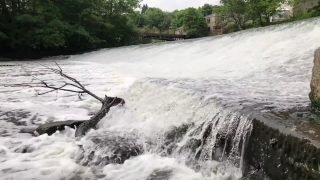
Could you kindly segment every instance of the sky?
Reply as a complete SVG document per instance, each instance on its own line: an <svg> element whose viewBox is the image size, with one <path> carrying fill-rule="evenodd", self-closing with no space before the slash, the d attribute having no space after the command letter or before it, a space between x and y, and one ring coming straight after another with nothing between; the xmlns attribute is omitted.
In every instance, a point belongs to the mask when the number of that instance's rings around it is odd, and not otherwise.
<svg viewBox="0 0 320 180"><path fill-rule="evenodd" d="M206 3L214 5L219 4L220 0L144 0L140 3L142 4L146 4L150 7L157 7L163 10L163 11L167 11L171 12L177 9L180 10L180 9L184 9L189 7L193 7L197 8L204 5Z"/></svg>

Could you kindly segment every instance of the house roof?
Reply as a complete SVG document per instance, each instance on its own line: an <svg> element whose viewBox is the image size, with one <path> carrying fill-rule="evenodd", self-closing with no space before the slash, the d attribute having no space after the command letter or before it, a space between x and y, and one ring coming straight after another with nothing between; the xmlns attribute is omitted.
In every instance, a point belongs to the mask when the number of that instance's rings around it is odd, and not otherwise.
<svg viewBox="0 0 320 180"><path fill-rule="evenodd" d="M183 28L183 26L180 27L175 30L182 30Z"/></svg>
<svg viewBox="0 0 320 180"><path fill-rule="evenodd" d="M214 13L206 16L204 17L208 18L213 17L217 15Z"/></svg>

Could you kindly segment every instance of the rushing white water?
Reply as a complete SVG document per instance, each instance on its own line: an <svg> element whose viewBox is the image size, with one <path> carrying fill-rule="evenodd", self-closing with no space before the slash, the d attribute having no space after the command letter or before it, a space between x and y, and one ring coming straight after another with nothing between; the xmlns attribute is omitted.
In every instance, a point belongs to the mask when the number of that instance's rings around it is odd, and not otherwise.
<svg viewBox="0 0 320 180"><path fill-rule="evenodd" d="M236 34L152 45L144 45L111 49L73 56L69 59L58 62L66 73L82 82L86 87L101 97L105 94L120 97L126 100L126 106L112 108L109 114L100 122L98 130L92 130L79 141L75 141L73 128L49 136L43 135L33 138L30 134L21 132L22 128L33 127L46 122L69 120L82 120L87 119L100 108L99 102L86 95L80 100L76 94L61 91L38 96L32 88L0 87L0 180L5 179L70 179L75 177L112 180L126 180L169 179L173 180L226 179L232 177L237 180L241 177L243 144L250 131L250 120L238 111L245 107L256 109L264 109L265 107L288 108L307 105L314 50L320 46L320 19L314 19L296 23L241 32ZM114 146L125 146L131 143L142 148L143 153L120 164L99 165L101 158L111 152ZM31 77L17 67L1 67L0 72L1 76L0 84L30 82ZM38 78L53 83L62 84L64 79L47 71L42 67L34 63L21 62L25 68ZM174 141L171 153L167 153L168 133L174 128L181 128L185 124L190 125L186 133ZM229 151L226 143L219 146L221 136L233 139ZM191 144L198 141L201 145L194 150ZM47 61L41 63L53 67L54 63ZM95 157L89 157L94 149ZM205 134L210 128L210 135ZM84 164L89 159L89 166ZM96 143L95 138L100 138Z"/></svg>

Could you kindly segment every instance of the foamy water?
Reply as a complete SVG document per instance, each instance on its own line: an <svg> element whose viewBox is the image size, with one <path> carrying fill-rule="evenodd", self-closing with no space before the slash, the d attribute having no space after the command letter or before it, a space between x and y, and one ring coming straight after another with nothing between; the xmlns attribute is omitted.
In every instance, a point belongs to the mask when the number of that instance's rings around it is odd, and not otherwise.
<svg viewBox="0 0 320 180"><path fill-rule="evenodd" d="M320 19L314 19L293 24L243 32L237 34L152 45L145 45L103 50L82 55L73 56L67 60L58 61L64 71L81 82L90 90L102 98L104 94L111 96L117 96L126 100L126 106L112 108L109 114L100 122L98 130L92 130L79 141L75 141L73 128L50 136L44 135L34 137L26 133L22 133L21 129L36 127L40 124L53 121L89 119L90 115L99 110L100 105L98 101L86 95L79 99L77 94L59 91L38 97L33 89L17 87L0 87L0 102L0 179L70 179L75 177L112 180L143 180L160 178L173 180L224 179L231 178L240 179L242 171L242 162L241 139L245 139L250 129L250 120L235 111L247 107L262 109L266 107L287 108L307 105L314 50L320 46ZM103 155L110 152L109 140L121 138L143 147L143 154L128 160L123 164L94 165L86 166L78 162L79 154L88 155L93 148L96 154ZM180 127L184 124L194 124L176 145L171 154L165 154L164 149L166 133L175 127ZM1 67L0 71L1 77L0 84L29 82L32 78L17 67ZM25 68L39 78L55 84L62 84L65 79L48 72L42 67L34 63L21 62ZM219 134L227 134L234 130L233 150L227 158L223 154L224 148L218 148L214 146L219 140ZM192 139L201 140L206 129L211 124L215 124L201 152L187 148ZM107 142L97 144L92 141L96 136ZM40 62L53 68L55 66L51 61ZM211 158L222 159L223 162L207 160ZM201 154L199 160L194 159L197 153ZM93 162L100 160L97 155ZM214 158L211 151L216 152Z"/></svg>
<svg viewBox="0 0 320 180"><path fill-rule="evenodd" d="M195 40L181 41L165 43L157 45L145 45L105 50L78 56L71 57L70 60L80 60L105 64L126 75L140 78L156 78L160 81L180 88L193 89L198 92L204 92L208 95L213 97L222 98L224 102L228 101L228 103L246 102L265 103L271 106L282 107L286 108L298 105L305 105L308 101L308 94L310 90L311 71L313 66L313 58L314 52L320 45L320 33L319 18L287 25L273 26L256 30L256 29L220 37L212 37Z"/></svg>

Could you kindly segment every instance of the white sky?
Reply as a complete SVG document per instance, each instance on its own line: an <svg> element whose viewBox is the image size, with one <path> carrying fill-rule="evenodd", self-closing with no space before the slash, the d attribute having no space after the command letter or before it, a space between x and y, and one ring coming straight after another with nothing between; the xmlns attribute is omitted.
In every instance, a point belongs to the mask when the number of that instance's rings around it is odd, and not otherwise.
<svg viewBox="0 0 320 180"><path fill-rule="evenodd" d="M157 7L165 11L169 11L170 12L175 10L178 9L178 10L183 9L190 7L194 7L197 8L204 5L206 3L210 4L215 5L219 4L220 0L144 0L139 4L146 4L150 7Z"/></svg>

